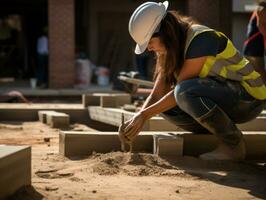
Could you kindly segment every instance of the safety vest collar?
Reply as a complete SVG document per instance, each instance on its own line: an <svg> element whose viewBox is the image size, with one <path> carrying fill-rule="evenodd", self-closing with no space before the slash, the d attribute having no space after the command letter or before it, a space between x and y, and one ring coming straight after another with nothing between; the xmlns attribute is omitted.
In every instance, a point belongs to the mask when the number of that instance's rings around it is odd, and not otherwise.
<svg viewBox="0 0 266 200"><path fill-rule="evenodd" d="M214 31L214 30L206 26L197 24L192 24L194 25L191 25L187 32L187 35L185 45L184 55L185 57L190 44L195 37L199 34L206 31Z"/></svg>

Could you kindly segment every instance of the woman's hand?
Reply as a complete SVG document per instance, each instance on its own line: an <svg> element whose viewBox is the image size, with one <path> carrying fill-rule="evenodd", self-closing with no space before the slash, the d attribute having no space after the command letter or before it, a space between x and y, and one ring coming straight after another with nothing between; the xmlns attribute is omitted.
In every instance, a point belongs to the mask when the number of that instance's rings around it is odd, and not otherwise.
<svg viewBox="0 0 266 200"><path fill-rule="evenodd" d="M138 135L142 128L144 124L146 119L145 119L144 115L140 112L133 116L129 121L125 122L126 126L124 130L125 137L130 141L131 141Z"/></svg>
<svg viewBox="0 0 266 200"><path fill-rule="evenodd" d="M161 113L172 108L177 105L176 102L174 95L174 90L172 90L162 97L159 101L158 101L147 108L146 108L139 112L131 119L125 123L124 134L126 138L130 141L131 141L138 135L142 128L146 120L157 114Z"/></svg>

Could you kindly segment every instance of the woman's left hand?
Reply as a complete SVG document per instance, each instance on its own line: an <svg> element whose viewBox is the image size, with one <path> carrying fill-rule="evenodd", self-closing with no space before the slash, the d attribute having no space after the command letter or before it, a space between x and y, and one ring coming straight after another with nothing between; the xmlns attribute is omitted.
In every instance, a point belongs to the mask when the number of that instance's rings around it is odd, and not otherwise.
<svg viewBox="0 0 266 200"><path fill-rule="evenodd" d="M131 141L138 135L142 128L145 122L145 118L144 118L143 114L139 113L137 113L134 117L125 123L125 124L129 124L125 127L124 132L125 136Z"/></svg>

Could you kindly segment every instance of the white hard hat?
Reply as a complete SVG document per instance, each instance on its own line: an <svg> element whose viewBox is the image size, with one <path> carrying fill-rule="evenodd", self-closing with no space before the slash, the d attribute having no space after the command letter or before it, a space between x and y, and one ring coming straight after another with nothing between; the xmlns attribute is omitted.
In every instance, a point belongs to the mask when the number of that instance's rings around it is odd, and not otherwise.
<svg viewBox="0 0 266 200"><path fill-rule="evenodd" d="M140 54L144 52L147 47L150 40L156 29L159 25L161 21L166 14L168 6L168 1L166 1L162 3L148 2L144 3L137 8L132 15L129 22L129 32L131 36L137 44L136 45L135 52L136 54Z"/></svg>

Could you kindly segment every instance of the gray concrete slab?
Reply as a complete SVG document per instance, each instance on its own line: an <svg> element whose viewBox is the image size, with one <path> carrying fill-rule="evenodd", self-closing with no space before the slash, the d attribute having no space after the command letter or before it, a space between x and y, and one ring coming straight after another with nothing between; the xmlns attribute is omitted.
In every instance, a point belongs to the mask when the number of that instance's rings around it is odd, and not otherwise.
<svg viewBox="0 0 266 200"><path fill-rule="evenodd" d="M31 147L29 146L12 146L0 145L0 199L4 199L16 192L19 189L24 186L32 185L31 184Z"/></svg>

